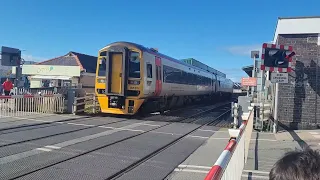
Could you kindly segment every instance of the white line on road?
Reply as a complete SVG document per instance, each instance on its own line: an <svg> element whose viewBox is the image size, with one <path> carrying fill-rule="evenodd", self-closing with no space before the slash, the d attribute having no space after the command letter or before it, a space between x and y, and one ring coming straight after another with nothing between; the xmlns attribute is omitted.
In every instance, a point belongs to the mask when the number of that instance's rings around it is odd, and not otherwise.
<svg viewBox="0 0 320 180"><path fill-rule="evenodd" d="M278 140L270 139L258 139L258 141L271 141L274 142ZM251 139L251 141L256 141L256 139Z"/></svg>
<svg viewBox="0 0 320 180"><path fill-rule="evenodd" d="M180 168L191 168L206 169L210 169L213 167L208 166L204 166L190 165L185 165L181 164L177 167Z"/></svg>
<svg viewBox="0 0 320 180"><path fill-rule="evenodd" d="M162 125L157 125L145 123L139 123L142 125L150 126L154 126L157 127Z"/></svg>
<svg viewBox="0 0 320 180"><path fill-rule="evenodd" d="M320 135L313 135L313 137L318 138L320 138Z"/></svg>
<svg viewBox="0 0 320 180"><path fill-rule="evenodd" d="M38 150L48 152L53 151L51 149L43 148L36 148L36 150Z"/></svg>
<svg viewBox="0 0 320 180"><path fill-rule="evenodd" d="M308 132L313 135L317 135L319 133L317 132Z"/></svg>
<svg viewBox="0 0 320 180"><path fill-rule="evenodd" d="M66 123L70 125L84 126L91 127L96 125L86 124L72 123Z"/></svg>
<svg viewBox="0 0 320 180"><path fill-rule="evenodd" d="M215 133L219 132L220 134L220 132L224 133L228 133L228 131L218 131L210 130L198 129L199 131L210 132L215 132Z"/></svg>
<svg viewBox="0 0 320 180"><path fill-rule="evenodd" d="M198 138L203 139L207 139L211 137L198 136L189 135L186 137Z"/></svg>
<svg viewBox="0 0 320 180"><path fill-rule="evenodd" d="M56 149L60 149L61 147L56 146L52 146L48 145L50 146L45 146L45 148Z"/></svg>
<svg viewBox="0 0 320 180"><path fill-rule="evenodd" d="M200 173L206 174L210 171L197 170L187 169L174 169L175 172L185 172Z"/></svg>
<svg viewBox="0 0 320 180"><path fill-rule="evenodd" d="M70 140L55 144L51 145L48 145L41 148L38 148L28 151L12 155L1 158L0 159L0 165L2 164L6 164L17 160L35 155L45 152L53 151L51 150L54 149L58 149L62 148L79 143L87 141L112 134L123 130L121 129L113 129L111 130L105 131L100 133L94 134L87 136L82 137ZM124 126L123 129L127 129L134 128L140 126L140 124L139 123L135 123L127 126Z"/></svg>

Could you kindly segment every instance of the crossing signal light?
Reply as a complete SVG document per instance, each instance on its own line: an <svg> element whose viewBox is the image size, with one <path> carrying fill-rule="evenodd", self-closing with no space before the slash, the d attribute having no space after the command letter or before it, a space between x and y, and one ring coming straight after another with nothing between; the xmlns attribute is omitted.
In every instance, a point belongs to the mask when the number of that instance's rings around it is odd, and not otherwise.
<svg viewBox="0 0 320 180"><path fill-rule="evenodd" d="M289 64L289 60L295 55L295 53L287 50L275 49L266 49L264 62L265 66L270 67L288 68Z"/></svg>
<svg viewBox="0 0 320 180"><path fill-rule="evenodd" d="M291 66L292 58L295 54L296 53L292 51L292 46L288 46L271 44L268 44L264 43L262 49L261 66L261 70L273 71L286 72L290 72L291 70Z"/></svg>

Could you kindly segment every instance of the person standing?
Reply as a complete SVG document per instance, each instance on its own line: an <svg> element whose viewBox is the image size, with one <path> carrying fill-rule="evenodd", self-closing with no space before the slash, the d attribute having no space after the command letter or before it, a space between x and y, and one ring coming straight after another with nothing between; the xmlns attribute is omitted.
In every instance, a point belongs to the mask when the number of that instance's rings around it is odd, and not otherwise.
<svg viewBox="0 0 320 180"><path fill-rule="evenodd" d="M13 88L13 84L9 79L8 77L5 82L2 84L5 96L9 96L10 94L11 89Z"/></svg>

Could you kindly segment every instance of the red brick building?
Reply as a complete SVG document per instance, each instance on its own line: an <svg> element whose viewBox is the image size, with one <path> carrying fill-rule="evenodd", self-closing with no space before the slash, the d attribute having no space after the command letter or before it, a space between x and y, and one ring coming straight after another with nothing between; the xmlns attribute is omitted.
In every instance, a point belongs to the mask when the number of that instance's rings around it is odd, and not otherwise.
<svg viewBox="0 0 320 180"><path fill-rule="evenodd" d="M294 65L294 70L289 75L289 84L279 84L279 95L278 118L283 128L294 129L310 129L319 128L320 124L320 55L320 17L294 17L292 18L279 18L278 20L274 38L274 42L278 44L291 45L296 54L293 59Z"/></svg>

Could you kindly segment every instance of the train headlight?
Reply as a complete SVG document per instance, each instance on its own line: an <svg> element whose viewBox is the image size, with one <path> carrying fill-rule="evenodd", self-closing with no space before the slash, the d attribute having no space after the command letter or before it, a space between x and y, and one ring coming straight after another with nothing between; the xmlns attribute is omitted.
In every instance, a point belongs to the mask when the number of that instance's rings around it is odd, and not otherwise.
<svg viewBox="0 0 320 180"><path fill-rule="evenodd" d="M128 84L139 85L140 83L140 81L132 80L130 80L129 79Z"/></svg>
<svg viewBox="0 0 320 180"><path fill-rule="evenodd" d="M106 83L106 79L99 78L98 80L97 78L97 82L100 83Z"/></svg>

